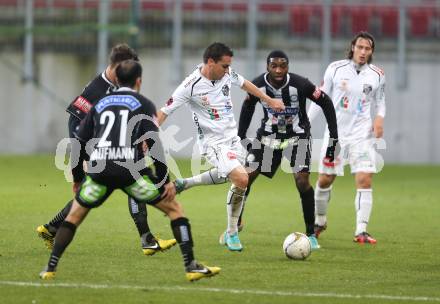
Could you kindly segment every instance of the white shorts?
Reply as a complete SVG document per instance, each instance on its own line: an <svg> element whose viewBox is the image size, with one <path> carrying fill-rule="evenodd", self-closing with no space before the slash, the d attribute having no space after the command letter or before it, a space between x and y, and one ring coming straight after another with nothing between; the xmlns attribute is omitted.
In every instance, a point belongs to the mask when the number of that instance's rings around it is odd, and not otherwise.
<svg viewBox="0 0 440 304"><path fill-rule="evenodd" d="M370 173L377 173L376 162L376 151L374 148L374 139L367 139L355 142L340 142L341 148L339 155L335 157L335 163L334 167L325 166L323 162L328 144L328 138L325 138L322 146L319 165L319 173L323 174L343 176L344 174L344 166L349 163L352 175L359 172Z"/></svg>
<svg viewBox="0 0 440 304"><path fill-rule="evenodd" d="M243 147L240 142L240 138L237 136L230 140L220 143L214 143L209 146L203 156L209 163L218 169L218 174L219 178L221 177L226 178L232 170L240 166L244 166L245 155L245 151Z"/></svg>

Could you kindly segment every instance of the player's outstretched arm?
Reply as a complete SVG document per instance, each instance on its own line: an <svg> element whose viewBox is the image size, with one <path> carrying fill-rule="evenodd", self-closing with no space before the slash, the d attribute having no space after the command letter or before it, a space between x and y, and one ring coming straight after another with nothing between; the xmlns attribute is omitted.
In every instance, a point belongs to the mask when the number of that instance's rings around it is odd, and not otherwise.
<svg viewBox="0 0 440 304"><path fill-rule="evenodd" d="M284 103L279 99L275 99L270 97L257 88L253 83L245 79L242 88L243 90L265 102L266 102L269 107L277 111L281 111L285 109Z"/></svg>
<svg viewBox="0 0 440 304"><path fill-rule="evenodd" d="M161 125L162 125L164 121L165 121L168 116L168 115L163 112L164 111L159 110L156 112L157 120L158 124Z"/></svg>

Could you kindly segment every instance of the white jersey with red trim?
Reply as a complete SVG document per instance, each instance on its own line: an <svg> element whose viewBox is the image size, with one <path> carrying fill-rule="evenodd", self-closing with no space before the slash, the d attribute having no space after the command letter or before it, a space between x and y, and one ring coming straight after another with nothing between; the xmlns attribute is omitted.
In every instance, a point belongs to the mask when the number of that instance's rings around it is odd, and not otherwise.
<svg viewBox="0 0 440 304"><path fill-rule="evenodd" d="M321 89L329 95L333 101L336 113L339 138L342 142L355 141L370 138L372 135L372 129L371 108L373 105L375 114L385 117L386 108L385 105L385 76L383 70L371 64L357 65L351 60L347 59L333 62L329 65L325 73L322 87ZM314 117L316 113L313 113L320 110L316 105L312 104L309 110L309 117Z"/></svg>
<svg viewBox="0 0 440 304"><path fill-rule="evenodd" d="M228 73L226 73L222 79L213 81L206 78L200 72L202 65L199 65L177 88L172 95L165 106L160 109L167 115L172 114L175 110L184 104L188 104L192 112L193 119L198 131L198 141L202 153L206 152L208 145L216 142L218 143L230 140L237 135L237 127L233 112L233 107L231 97L231 85L242 87L245 79L230 68Z"/></svg>

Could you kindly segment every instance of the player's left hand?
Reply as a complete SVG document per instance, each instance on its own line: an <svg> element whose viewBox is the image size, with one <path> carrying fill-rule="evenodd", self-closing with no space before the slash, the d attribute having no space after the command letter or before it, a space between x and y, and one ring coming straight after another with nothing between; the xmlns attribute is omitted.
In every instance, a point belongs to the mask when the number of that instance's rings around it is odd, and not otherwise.
<svg viewBox="0 0 440 304"><path fill-rule="evenodd" d="M176 193L176 189L174 183L170 182L164 185L164 191L161 197L162 199L166 201L170 201L174 200Z"/></svg>
<svg viewBox="0 0 440 304"><path fill-rule="evenodd" d="M383 128L383 124L384 118L381 116L376 116L373 123L373 131L375 138L382 138L383 136L384 131Z"/></svg>

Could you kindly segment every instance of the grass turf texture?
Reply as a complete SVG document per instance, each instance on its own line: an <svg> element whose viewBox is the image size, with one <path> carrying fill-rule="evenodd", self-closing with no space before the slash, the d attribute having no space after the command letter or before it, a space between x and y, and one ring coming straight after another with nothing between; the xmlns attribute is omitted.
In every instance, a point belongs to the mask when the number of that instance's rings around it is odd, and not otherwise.
<svg viewBox="0 0 440 304"><path fill-rule="evenodd" d="M92 211L77 232L74 241L68 248L59 265L56 279L52 282L42 282L37 275L47 263L49 252L34 231L37 226L47 222L71 197L71 185L64 180L63 173L55 168L53 156L34 156L30 157L0 156L0 197L2 218L0 228L0 303L180 303L317 303L401 303L440 302L440 259L438 253L440 242L438 226L440 208L439 167L417 166L385 166L384 170L374 178L374 205L369 231L379 241L376 246L361 246L352 242L355 220L353 199L355 195L354 182L350 175L337 179L329 208L329 226L319 239L322 249L314 253L305 261L293 261L286 258L282 251L282 241L292 231L305 231L299 197L291 176L280 171L272 181L261 175L254 185L246 207L245 228L241 235L245 250L240 253L229 252L218 244L218 237L226 226L225 201L227 185L209 186L192 189L178 196L192 225L196 258L210 265L223 267L219 276L194 283L186 283L179 248L150 257L143 256L137 231L129 215L126 196L118 190L102 207ZM149 206L149 222L153 232L162 238L172 238L168 219ZM184 176L190 175L189 162L180 161L179 166ZM318 176L312 174L312 184Z"/></svg>

